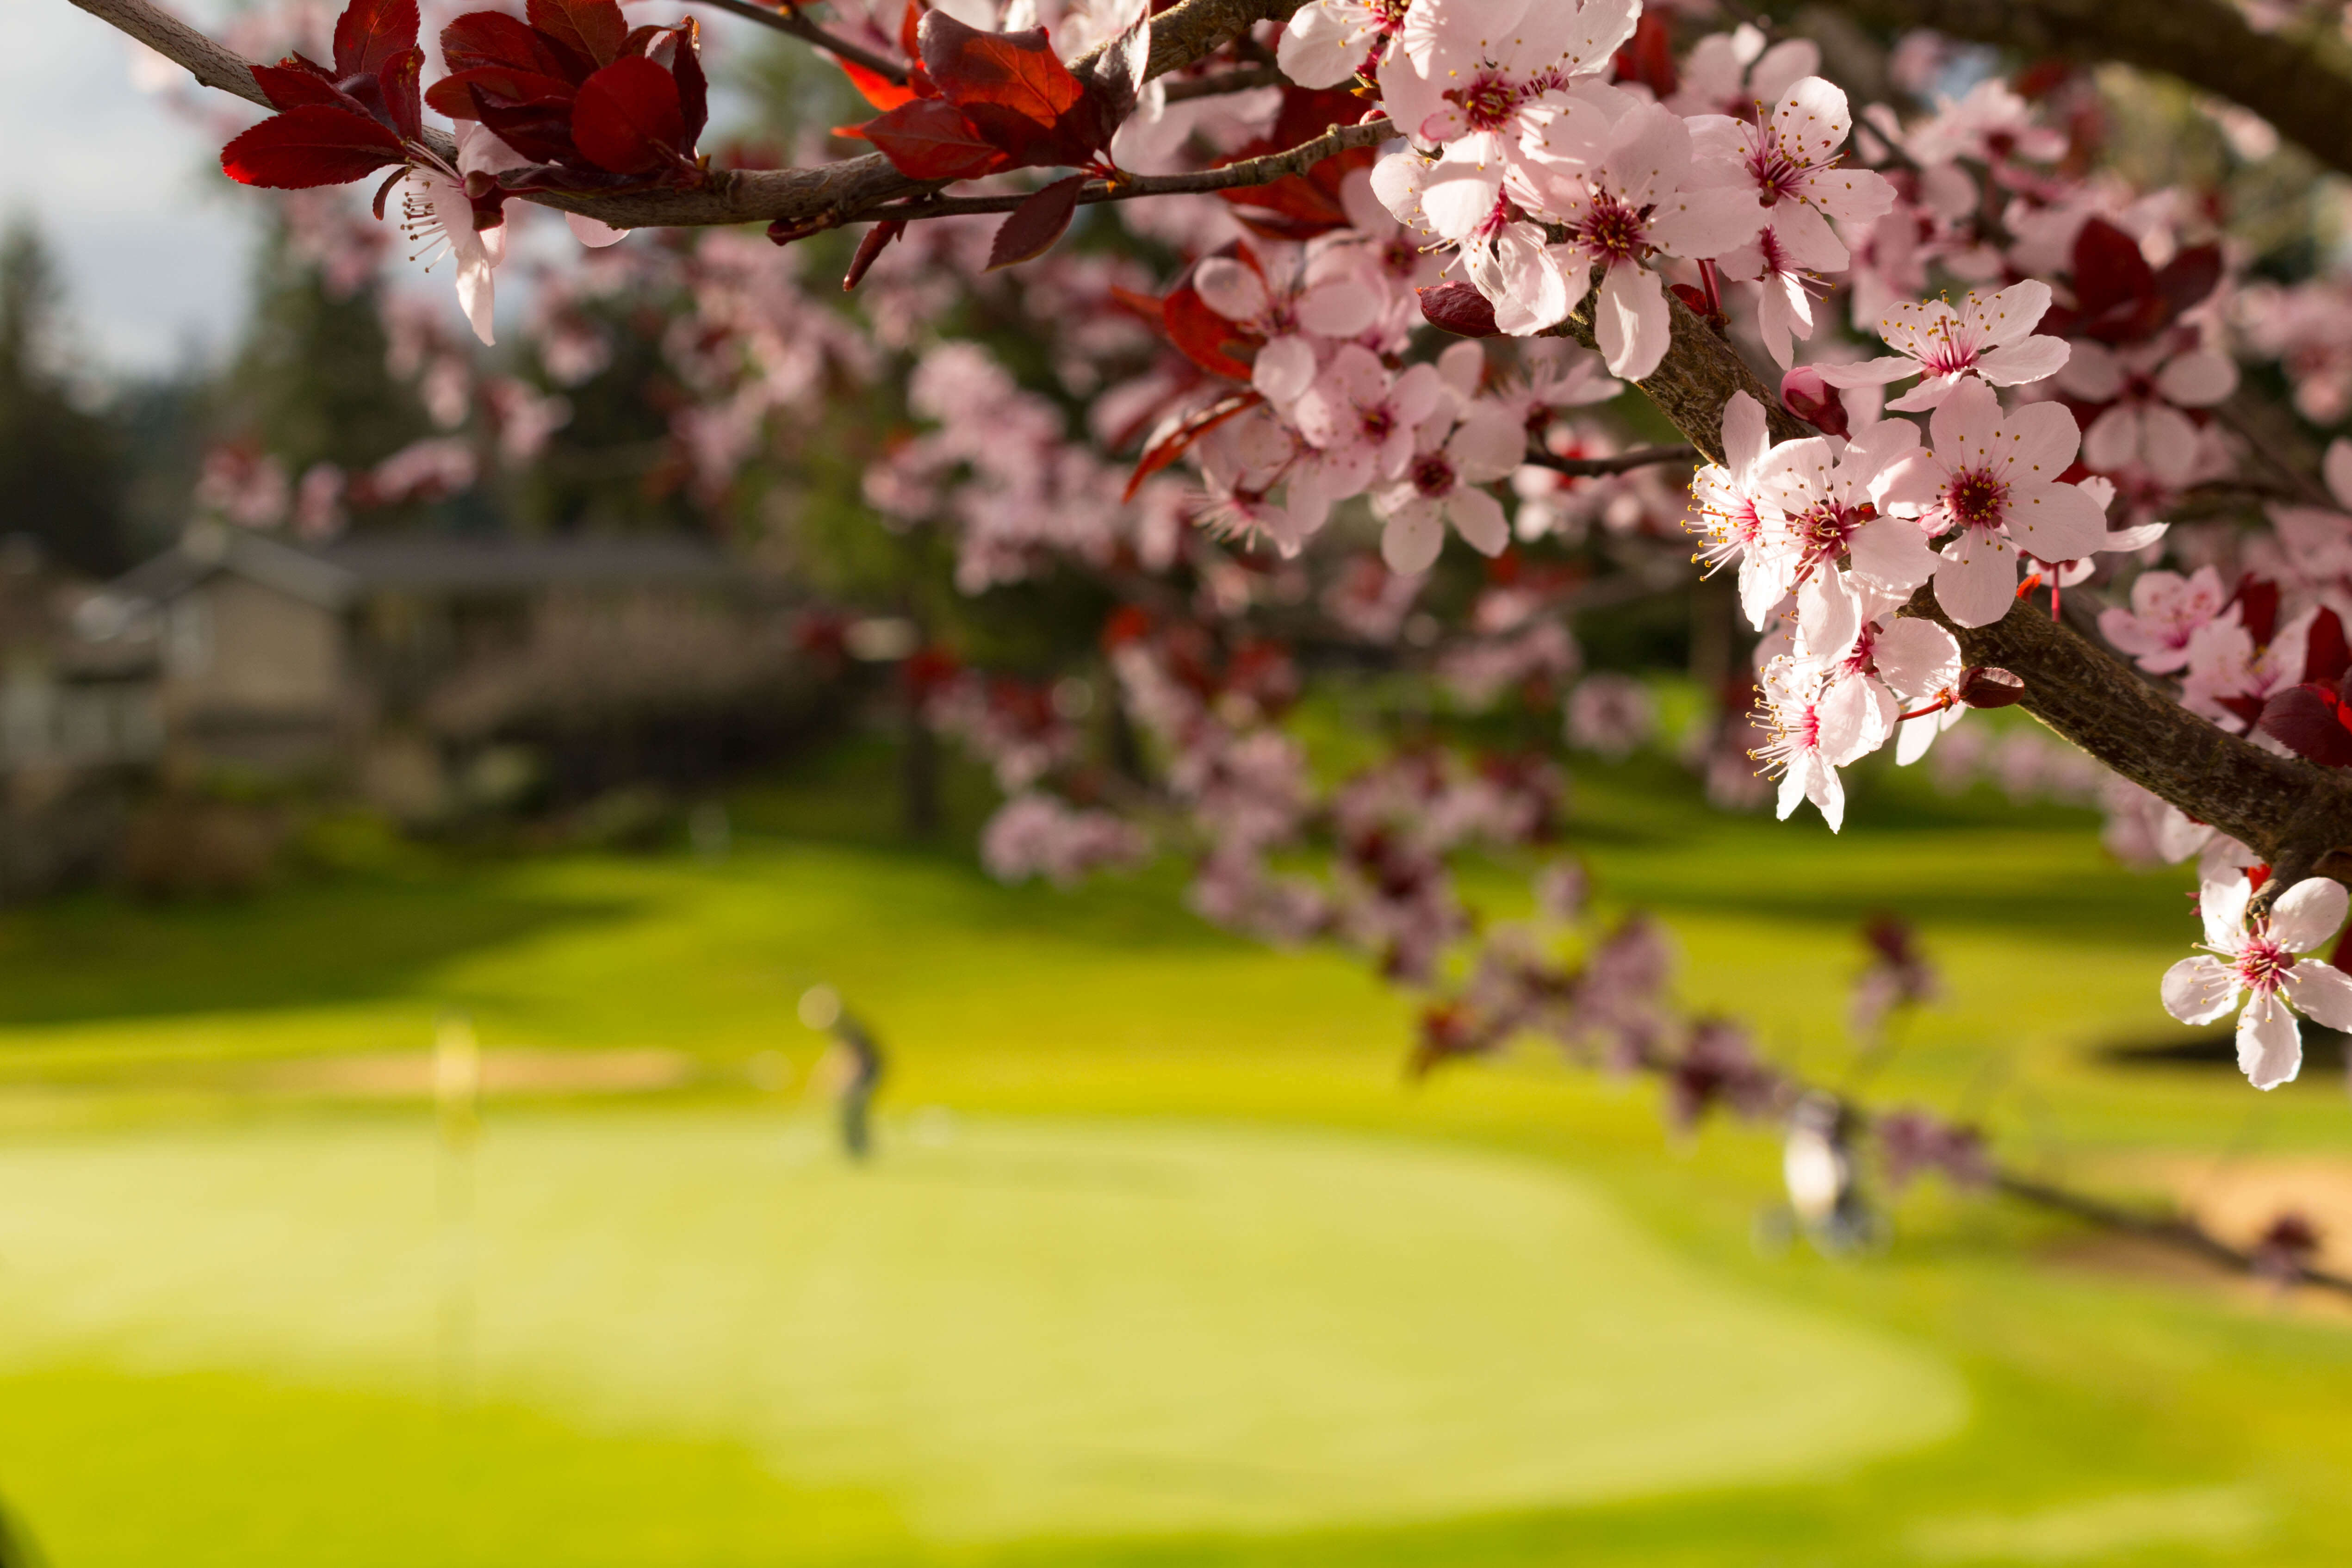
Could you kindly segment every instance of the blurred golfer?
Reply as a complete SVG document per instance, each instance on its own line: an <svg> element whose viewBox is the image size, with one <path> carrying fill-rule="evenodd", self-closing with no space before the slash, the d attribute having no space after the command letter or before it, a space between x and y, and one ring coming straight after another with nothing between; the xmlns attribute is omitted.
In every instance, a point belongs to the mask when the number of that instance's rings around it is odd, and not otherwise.
<svg viewBox="0 0 2352 1568"><path fill-rule="evenodd" d="M1784 1148L1783 1173L1791 1212L1797 1224L1821 1252L1839 1255L1872 1245L1879 1238L1879 1220L1861 1192L1853 1139L1856 1128L1850 1110L1835 1097L1817 1092L1806 1095L1790 1112Z"/></svg>
<svg viewBox="0 0 2352 1568"><path fill-rule="evenodd" d="M832 987L820 984L804 992L798 1005L799 1019L809 1029L830 1033L835 1044L827 1055L834 1064L825 1075L838 1078L840 1085L836 1094L841 1140L845 1153L854 1160L865 1160L871 1149L870 1103L886 1069L883 1053L873 1037L844 1009L839 994Z"/></svg>

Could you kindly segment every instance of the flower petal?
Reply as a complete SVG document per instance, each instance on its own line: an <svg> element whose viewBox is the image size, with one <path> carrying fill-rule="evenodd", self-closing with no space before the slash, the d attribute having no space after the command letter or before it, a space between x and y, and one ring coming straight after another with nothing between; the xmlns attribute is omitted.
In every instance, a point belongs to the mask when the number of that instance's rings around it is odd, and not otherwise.
<svg viewBox="0 0 2352 1568"><path fill-rule="evenodd" d="M2283 985L2295 1008L2322 1025L2341 1031L2352 1032L2352 978L2322 959L2304 959L2284 976Z"/></svg>
<svg viewBox="0 0 2352 1568"><path fill-rule="evenodd" d="M1979 528L1965 528L1941 553L1943 563L1934 575L1937 605L1959 626L1973 627L1993 624L2006 615L2016 595L2018 577L2015 551L2006 539Z"/></svg>
<svg viewBox="0 0 2352 1568"><path fill-rule="evenodd" d="M2236 1008L2242 990L2235 969L2207 955L2180 959L2166 972L2161 984L2161 997L2167 1011L2184 1024L2203 1025L2216 1021Z"/></svg>
<svg viewBox="0 0 2352 1568"><path fill-rule="evenodd" d="M1427 570L1436 560L1443 546L1444 528L1437 504L1419 498L1407 502L1385 525L1381 541L1382 558L1392 572L1410 577Z"/></svg>
<svg viewBox="0 0 2352 1568"><path fill-rule="evenodd" d="M2290 952L2304 953L2316 948L2332 937L2344 922L2350 899L2342 883L2328 877L2310 877L2298 883L2280 895L2271 909L2271 938Z"/></svg>
<svg viewBox="0 0 2352 1568"><path fill-rule="evenodd" d="M2255 994L2239 1018L2237 1035L2239 1064L2255 1088L2268 1090L2293 1080L2298 1074L2303 1056L2298 1025L2294 1014L2275 991Z"/></svg>

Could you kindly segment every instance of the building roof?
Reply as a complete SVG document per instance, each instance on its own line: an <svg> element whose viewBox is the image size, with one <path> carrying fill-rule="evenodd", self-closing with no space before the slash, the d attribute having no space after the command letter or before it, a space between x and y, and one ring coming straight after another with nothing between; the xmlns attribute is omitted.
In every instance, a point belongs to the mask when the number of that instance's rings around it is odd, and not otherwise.
<svg viewBox="0 0 2352 1568"><path fill-rule="evenodd" d="M90 635L112 635L94 622L110 620L121 627L222 572L233 573L327 609L341 610L379 591L459 597L509 594L555 587L719 586L738 580L738 569L729 558L708 543L678 537L516 538L407 534L348 538L316 547L296 547L243 530L210 523L192 526L177 545L110 582L87 610Z"/></svg>

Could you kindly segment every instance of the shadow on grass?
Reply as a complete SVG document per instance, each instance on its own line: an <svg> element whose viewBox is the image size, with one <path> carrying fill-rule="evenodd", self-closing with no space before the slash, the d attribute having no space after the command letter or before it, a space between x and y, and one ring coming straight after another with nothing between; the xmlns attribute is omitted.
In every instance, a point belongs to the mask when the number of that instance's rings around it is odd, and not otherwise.
<svg viewBox="0 0 2352 1568"><path fill-rule="evenodd" d="M556 929L621 918L635 908L632 900L531 897L501 891L479 876L457 874L434 880L395 882L349 878L282 889L249 900L160 904L92 894L0 915L0 1024L37 1024L240 1009L298 1008L397 996L413 988L426 971L462 956Z"/></svg>

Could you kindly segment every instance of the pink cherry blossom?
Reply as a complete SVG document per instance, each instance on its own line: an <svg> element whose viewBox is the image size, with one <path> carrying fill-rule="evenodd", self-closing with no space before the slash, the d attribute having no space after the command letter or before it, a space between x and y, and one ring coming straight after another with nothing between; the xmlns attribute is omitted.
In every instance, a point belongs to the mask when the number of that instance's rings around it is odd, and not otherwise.
<svg viewBox="0 0 2352 1568"><path fill-rule="evenodd" d="M1791 363L1793 338L1810 340L1813 335L1812 290L1825 286L1818 281L1822 273L1843 269L1849 258L1843 247L1826 248L1804 227L1791 235L1769 222L1750 241L1726 253L1717 264L1722 277L1736 281L1756 281L1761 286L1758 326L1767 350L1784 369Z"/></svg>
<svg viewBox="0 0 2352 1568"><path fill-rule="evenodd" d="M1679 66L1675 93L1665 101L1668 108L1685 116L1717 115L1744 119L1755 116L1760 104L1777 101L1791 83L1820 70L1820 47L1808 38L1789 39L1768 47L1764 33L1745 22L1728 34L1713 34L1700 39Z"/></svg>
<svg viewBox="0 0 2352 1568"><path fill-rule="evenodd" d="M2160 993L2168 1012L2188 1025L2211 1024L2244 1004L2237 1024L2238 1062L2256 1088L2269 1090L2295 1078L2302 1063L2301 1031L2289 1004L2328 1028L2352 1030L2352 979L2324 960L2302 956L2325 944L2344 922L2348 901L2346 887L2330 878L2309 878L2285 890L2266 915L2248 918L2254 889L2250 879L2241 876L2200 887L2200 906L2209 954L2179 960L2164 976Z"/></svg>
<svg viewBox="0 0 2352 1568"><path fill-rule="evenodd" d="M2129 610L2114 606L2100 612L2100 631L2115 647L2131 656L2141 668L2156 674L2168 674L2183 668L2189 661L2189 646L2193 634L2219 616L2230 594L2216 570L2209 564L2187 577L2165 570L2142 572L2131 584Z"/></svg>
<svg viewBox="0 0 2352 1568"><path fill-rule="evenodd" d="M1296 403L1297 428L1323 455L1324 464L1315 486L1333 501L1358 494L1375 482L1400 479L1414 458L1417 429L1437 411L1448 392L1435 365L1417 364L1392 377L1375 354L1357 344L1342 344Z"/></svg>
<svg viewBox="0 0 2352 1568"><path fill-rule="evenodd" d="M1916 461L1918 433L1907 422L1889 421L1841 445L1820 436L1780 444L1760 466L1756 481L1768 525L1766 546L1784 591L1795 591L1798 600L1796 652L1802 657L1834 657L1847 648L1868 616L1847 574L1885 592L1897 604L1934 572L1936 561L1916 521L1879 512L1878 503Z"/></svg>
<svg viewBox="0 0 2352 1568"><path fill-rule="evenodd" d="M2226 398L2239 384L2235 365L2224 356L2194 347L2183 350L2164 342L2112 349L2087 339L2074 343L2072 358L2054 379L2057 389L2080 401L2110 404L2084 431L2083 459L2091 467L2106 472L2140 461L2175 486L2188 481L2199 452L2199 431L2179 409L2210 407Z"/></svg>
<svg viewBox="0 0 2352 1568"><path fill-rule="evenodd" d="M1780 776L1777 815L1786 821L1801 801L1811 800L1834 831L1842 826L1845 793L1836 770L1883 745L1892 722L1872 687L1861 680L1827 680L1813 668L1783 657L1766 669L1760 685L1771 735L1754 756Z"/></svg>
<svg viewBox="0 0 2352 1568"><path fill-rule="evenodd" d="M1736 563L1740 606L1749 623L1759 631L1788 591L1787 575L1773 543L1769 541L1760 478L1769 447L1765 412L1754 396L1736 392L1726 405L1722 424L1726 463L1706 465L1693 476L1691 491L1695 517L1687 526L1706 539L1696 557L1709 574Z"/></svg>
<svg viewBox="0 0 2352 1568"><path fill-rule="evenodd" d="M1964 661L1957 641L1943 626L1921 618L1900 618L1880 626L1864 628L1871 674L1885 685L1898 706L1896 762L1908 767L1926 754L1938 736L1958 722L1969 711L1956 697Z"/></svg>
<svg viewBox="0 0 2352 1568"><path fill-rule="evenodd" d="M1253 384L1273 402L1286 405L1307 389L1319 361L1311 337L1347 340L1376 324L1383 300L1378 287L1367 287L1360 256L1344 247L1328 247L1304 257L1295 252L1278 253L1261 261L1263 270L1229 256L1208 256L1193 270L1193 286L1212 310L1265 339L1254 368Z"/></svg>
<svg viewBox="0 0 2352 1568"><path fill-rule="evenodd" d="M1444 148L1424 201L1436 225L1459 231L1488 211L1502 191L1505 170L1519 159L1533 108L1551 100L1576 78L1607 70L1617 49L1630 37L1641 8L1637 0L1421 0L1406 14L1400 51L1391 55L1380 72L1382 97L1396 125L1420 141Z"/></svg>
<svg viewBox="0 0 2352 1568"><path fill-rule="evenodd" d="M1339 86L1368 68L1376 68L1402 28L1408 0L1314 0L1294 14L1276 47L1276 60L1284 74L1299 86L1318 89Z"/></svg>
<svg viewBox="0 0 2352 1568"><path fill-rule="evenodd" d="M1822 366L1823 378L1841 388L1884 384L1918 374L1926 377L1917 388L1886 406L1907 413L1939 407L1963 381L1976 376L1995 386L2019 385L2053 376L2068 361L2070 345L2063 339L2031 333L2051 304L2050 286L2031 278L1986 298L1971 290L1957 310L1946 301L1905 302L1892 307L1879 327L1883 339L1897 353L1853 366Z"/></svg>
<svg viewBox="0 0 2352 1568"><path fill-rule="evenodd" d="M1633 103L1612 120L1609 108L1594 100L1568 100L1549 108L1530 149L1526 178L1542 213L1569 230L1559 247L1570 300L1582 298L1595 267L1602 274L1595 314L1595 336L1612 374L1637 382L1654 372L1667 346L1670 319L1658 277L1643 265L1654 250L1697 260L1721 256L1752 236L1763 222L1763 210L1743 186L1721 183L1728 172L1695 166L1686 122L1658 105Z"/></svg>
<svg viewBox="0 0 2352 1568"><path fill-rule="evenodd" d="M1472 547L1489 556L1499 554L1508 542L1508 526L1498 500L1478 486L1506 477L1520 465L1526 452L1524 427L1506 409L1490 403L1477 406L1444 443L1416 455L1401 482L1373 495L1373 510L1386 521L1381 542L1382 557L1392 570L1407 575L1426 570L1438 557L1448 520Z"/></svg>
<svg viewBox="0 0 2352 1568"><path fill-rule="evenodd" d="M2003 415L1995 394L1980 382L1961 386L1934 412L1930 424L1933 450L1916 459L1888 494L1891 508L1917 517L1930 538L1956 529L1934 577L1938 605L1959 625L1989 625L2006 614L2017 592L2019 551L2047 560L2073 560L2105 549L2108 536L2099 506L2079 487L2054 482L2074 461L2080 437L2072 415L2059 403L2029 404Z"/></svg>
<svg viewBox="0 0 2352 1568"><path fill-rule="evenodd" d="M1843 271L1850 258L1827 220L1866 225L1889 213L1896 194L1885 177L1867 170L1842 166L1841 152L1853 126L1845 92L1816 75L1792 82L1768 121L1759 124L1722 116L1709 116L1691 121L1694 146L1701 156L1726 157L1737 164L1756 190L1784 245L1802 254L1833 258L1821 264L1823 270Z"/></svg>
<svg viewBox="0 0 2352 1568"><path fill-rule="evenodd" d="M2181 705L2237 733L2252 728L2248 714L2233 711L2233 704L2257 710L2265 699L2302 681L2310 635L2318 607L2308 608L2276 629L2266 644L2257 645L2237 606L2232 606L2223 614L2190 633L2180 695Z"/></svg>
<svg viewBox="0 0 2352 1568"><path fill-rule="evenodd" d="M404 229L420 248L413 259L426 258L428 267L445 253L453 265L458 302L483 345L493 345L494 272L505 260L508 231L503 220L480 228L480 215L466 191L466 175L478 172L491 174L528 163L478 121L463 120L457 124L457 162L455 175L444 169L415 164L407 171Z"/></svg>

